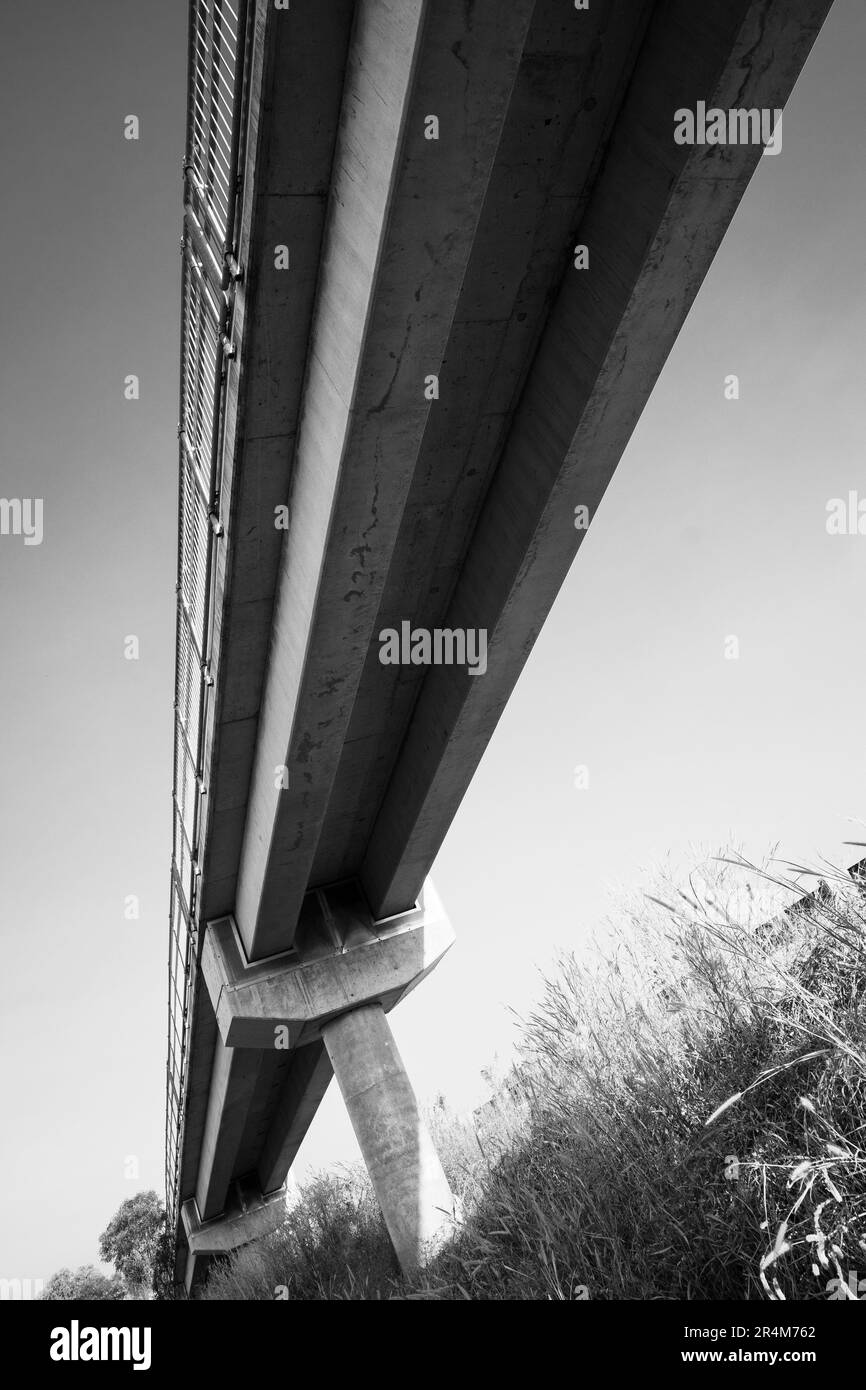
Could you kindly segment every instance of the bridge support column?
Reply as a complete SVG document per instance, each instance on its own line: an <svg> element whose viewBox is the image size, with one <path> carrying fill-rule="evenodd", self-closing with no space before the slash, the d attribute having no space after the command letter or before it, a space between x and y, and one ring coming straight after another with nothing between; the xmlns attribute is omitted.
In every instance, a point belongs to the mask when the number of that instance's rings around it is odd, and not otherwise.
<svg viewBox="0 0 866 1390"><path fill-rule="evenodd" d="M455 1204L385 1015L426 977L453 943L453 932L429 880L415 906L385 920L374 920L359 884L352 880L308 892L291 951L250 962L234 920L227 917L208 922L199 963L211 1001L222 1046L232 1058L225 1083L211 1090L213 1115L209 1115L200 1164L198 1190L208 1193L208 1215L215 1216L231 1181L254 1166L261 1191L283 1180L309 1120L309 1095L317 1103L334 1069L400 1264L406 1273L427 1263L451 1228ZM262 1086L250 1096L244 1088L243 1054L303 1053L310 1048L312 1056L295 1058L265 1126L258 1118L257 1145L239 1143L237 1112L248 1129L250 1115L262 1112Z"/></svg>
<svg viewBox="0 0 866 1390"><path fill-rule="evenodd" d="M341 1015L322 1026L322 1036L401 1266L406 1274L426 1264L452 1230L456 1205L381 1004L374 1003Z"/></svg>

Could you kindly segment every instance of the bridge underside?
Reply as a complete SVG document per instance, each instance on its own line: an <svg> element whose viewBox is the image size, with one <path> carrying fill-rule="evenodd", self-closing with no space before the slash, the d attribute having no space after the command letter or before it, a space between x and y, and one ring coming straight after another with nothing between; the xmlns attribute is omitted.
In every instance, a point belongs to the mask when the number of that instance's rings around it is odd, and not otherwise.
<svg viewBox="0 0 866 1390"><path fill-rule="evenodd" d="M585 532L574 525L577 507L593 516L759 158L760 145L677 145L673 115L680 108L783 108L831 0L614 0L580 11L560 0L329 0L328 5L252 6L247 126L237 260L241 268L231 332L238 353L228 365L214 608L214 712L207 751L205 831L198 904L201 951L226 920L245 972L276 956L296 974L315 954L338 965L360 923L379 943L385 920L413 913L432 863ZM196 967L179 1198L197 1204L178 1240L179 1270L206 1246L199 1228L223 1214L239 1182L260 1195L279 1190L332 1074L332 1053L315 1029L290 1048L227 1044L218 989L201 956ZM382 664L380 632L410 628L486 632L486 672L459 665Z"/></svg>

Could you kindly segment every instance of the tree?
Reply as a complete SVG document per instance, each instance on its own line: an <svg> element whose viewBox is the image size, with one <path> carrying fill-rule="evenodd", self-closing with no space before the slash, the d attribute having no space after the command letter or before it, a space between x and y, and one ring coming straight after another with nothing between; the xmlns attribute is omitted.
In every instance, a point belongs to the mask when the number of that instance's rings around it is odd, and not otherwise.
<svg viewBox="0 0 866 1390"><path fill-rule="evenodd" d="M64 1267L51 1277L39 1297L44 1300L53 1301L83 1300L120 1301L125 1300L126 1294L123 1280L116 1274L109 1279L93 1266L87 1265L72 1271Z"/></svg>
<svg viewBox="0 0 866 1390"><path fill-rule="evenodd" d="M150 1190L139 1193L123 1202L99 1240L100 1258L113 1264L127 1286L131 1297L145 1298L150 1296L153 1279L154 1266L165 1225L165 1211L156 1191Z"/></svg>
<svg viewBox="0 0 866 1390"><path fill-rule="evenodd" d="M164 1220L157 1242L156 1254L154 1261L152 1286L154 1297L160 1301L173 1301L179 1296L175 1280L175 1260L173 1235Z"/></svg>

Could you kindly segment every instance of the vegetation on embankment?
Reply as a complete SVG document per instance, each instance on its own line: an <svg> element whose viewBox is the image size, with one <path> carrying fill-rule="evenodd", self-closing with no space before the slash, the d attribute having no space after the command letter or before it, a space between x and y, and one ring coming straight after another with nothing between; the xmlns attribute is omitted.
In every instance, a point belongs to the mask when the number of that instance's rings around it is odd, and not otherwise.
<svg viewBox="0 0 866 1390"><path fill-rule="evenodd" d="M539 1007L521 1026L520 1060L490 1105L468 1122L437 1106L430 1118L446 1170L465 1207L460 1234L423 1275L410 1282L399 1277L369 1183L358 1171L321 1176L307 1185L282 1230L213 1270L203 1296L212 1299L550 1299L697 1300L854 1298L866 1268L866 898L842 871L827 876L831 887L800 911L768 918L767 890L796 887L724 861L694 876L688 896L669 888L623 912L596 960L567 958L544 986Z"/></svg>

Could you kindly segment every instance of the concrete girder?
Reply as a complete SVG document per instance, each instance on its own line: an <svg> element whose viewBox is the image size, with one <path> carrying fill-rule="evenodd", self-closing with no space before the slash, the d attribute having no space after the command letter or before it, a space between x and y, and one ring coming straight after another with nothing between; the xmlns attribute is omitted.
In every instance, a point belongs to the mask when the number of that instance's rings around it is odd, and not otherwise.
<svg viewBox="0 0 866 1390"><path fill-rule="evenodd" d="M289 948L311 870L361 672L369 649L383 588L430 410L424 391L425 376L440 371L533 7L532 0L476 0L468 28L464 0L360 0L353 32L304 388L304 408L295 453L290 506L233 914L251 961ZM425 140L425 117L447 111L449 140ZM288 767L289 787L275 786L274 767Z"/></svg>
<svg viewBox="0 0 866 1390"><path fill-rule="evenodd" d="M536 0L440 375L440 394L428 422L374 629L398 628L404 618L429 631L444 624L449 597L550 304L551 289L560 281L600 156L607 143L638 54L653 5L651 0L612 0L578 15L560 0ZM357 873L389 783L395 756L427 672L424 667L382 666L376 642L367 655L312 872L312 883L332 882Z"/></svg>
<svg viewBox="0 0 866 1390"><path fill-rule="evenodd" d="M783 107L830 6L829 0L712 0L673 0L655 10L604 163L575 240L590 247L591 271L568 270L554 302L443 623L448 629L487 629L488 671L476 680L457 665L428 670L359 871L373 911L384 916L409 904L430 868L585 533L574 528L574 507L585 503L593 516L763 151L757 144L686 147L673 140L674 112L704 99L718 107Z"/></svg>
<svg viewBox="0 0 866 1390"><path fill-rule="evenodd" d="M232 331L238 354L227 365L220 508L225 534L217 548L212 665L215 675L215 714L212 737L207 746L204 855L201 888L201 921L232 911L283 536L274 524L275 508L288 500L312 316L355 0L330 0L278 13L272 4L256 3L252 33L248 112L237 253L244 271L235 291ZM274 272L274 252L278 243L290 246L291 270Z"/></svg>
<svg viewBox="0 0 866 1390"><path fill-rule="evenodd" d="M278 13L271 4L255 4L251 34L247 116L237 252L244 278L236 285L232 329L239 353L227 365L220 508L225 534L216 548L212 668L215 674L214 706L205 743L202 864L197 916L200 923L232 910L283 533L274 527L274 506L287 500L333 157L356 0L329 0L328 4ZM182 1201L195 1194L209 1106L209 1082L219 1041L206 989L196 968L191 985L192 1023L180 1183ZM291 1131L294 1147L275 1186L281 1182L331 1076L325 1053L316 1077L302 1079L295 1061L283 1088L296 1096L298 1122ZM292 273L273 275L275 243L291 244ZM287 1156L276 1156L271 1178Z"/></svg>
<svg viewBox="0 0 866 1390"><path fill-rule="evenodd" d="M218 1041L215 1050L208 1097L208 1107L200 1158L195 1198L202 1221L209 1220L222 1212L230 1182L235 1173L235 1167L258 1077L257 1058L252 1054L226 1047Z"/></svg>
<svg viewBox="0 0 866 1390"><path fill-rule="evenodd" d="M281 1089L258 1161L256 1170L263 1193L271 1192L284 1184L304 1137L333 1076L333 1069L323 1042L315 1042L293 1052L289 1073Z"/></svg>

